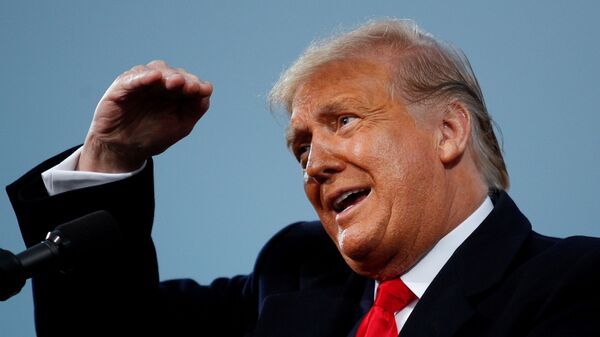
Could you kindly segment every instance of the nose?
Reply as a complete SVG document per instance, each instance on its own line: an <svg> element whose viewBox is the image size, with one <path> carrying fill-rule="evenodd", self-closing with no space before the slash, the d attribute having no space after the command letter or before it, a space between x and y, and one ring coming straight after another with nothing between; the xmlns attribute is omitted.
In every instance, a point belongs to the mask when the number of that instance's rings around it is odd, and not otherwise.
<svg viewBox="0 0 600 337"><path fill-rule="evenodd" d="M338 152L329 144L325 144L325 142L316 140L313 137L305 169L305 183L315 182L321 184L325 183L338 173L344 170L345 166L345 162L341 158Z"/></svg>

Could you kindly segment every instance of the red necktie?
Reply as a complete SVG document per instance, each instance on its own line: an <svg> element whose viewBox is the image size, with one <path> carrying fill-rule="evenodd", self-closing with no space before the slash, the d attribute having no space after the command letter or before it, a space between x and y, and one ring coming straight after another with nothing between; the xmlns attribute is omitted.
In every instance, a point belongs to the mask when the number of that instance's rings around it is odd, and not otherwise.
<svg viewBox="0 0 600 337"><path fill-rule="evenodd" d="M397 337L398 333L395 320L394 313L400 311L407 305L413 301L416 297L400 278L382 282L379 286L374 304L362 321L357 332L356 337Z"/></svg>

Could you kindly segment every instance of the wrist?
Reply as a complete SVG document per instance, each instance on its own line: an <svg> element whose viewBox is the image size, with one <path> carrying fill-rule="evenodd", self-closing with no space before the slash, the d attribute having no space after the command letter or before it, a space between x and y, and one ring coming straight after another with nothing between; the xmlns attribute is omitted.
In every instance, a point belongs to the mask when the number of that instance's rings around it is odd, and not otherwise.
<svg viewBox="0 0 600 337"><path fill-rule="evenodd" d="M141 167L147 158L137 155L136 151L128 150L123 147L105 143L95 140L89 136L82 148L78 163L75 170L80 171L107 173L122 173L135 171Z"/></svg>

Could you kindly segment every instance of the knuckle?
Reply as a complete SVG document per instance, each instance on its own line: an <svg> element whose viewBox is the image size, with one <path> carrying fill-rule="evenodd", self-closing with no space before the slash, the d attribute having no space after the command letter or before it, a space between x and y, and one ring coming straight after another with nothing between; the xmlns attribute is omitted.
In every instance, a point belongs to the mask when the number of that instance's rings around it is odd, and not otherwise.
<svg viewBox="0 0 600 337"><path fill-rule="evenodd" d="M134 71L141 71L146 69L146 66L142 65L137 65L133 67L129 70Z"/></svg>
<svg viewBox="0 0 600 337"><path fill-rule="evenodd" d="M153 60L146 65L149 67L168 67L168 64L163 60Z"/></svg>

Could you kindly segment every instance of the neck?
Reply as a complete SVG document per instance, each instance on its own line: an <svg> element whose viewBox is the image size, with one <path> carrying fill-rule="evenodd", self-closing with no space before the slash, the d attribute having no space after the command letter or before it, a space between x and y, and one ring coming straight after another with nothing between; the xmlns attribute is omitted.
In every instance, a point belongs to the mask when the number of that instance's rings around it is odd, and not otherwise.
<svg viewBox="0 0 600 337"><path fill-rule="evenodd" d="M454 176L449 181L447 192L447 200L452 200L448 212L446 234L453 230L478 208L482 203L486 197L488 192L488 188L480 174L473 165L469 165L452 173Z"/></svg>

